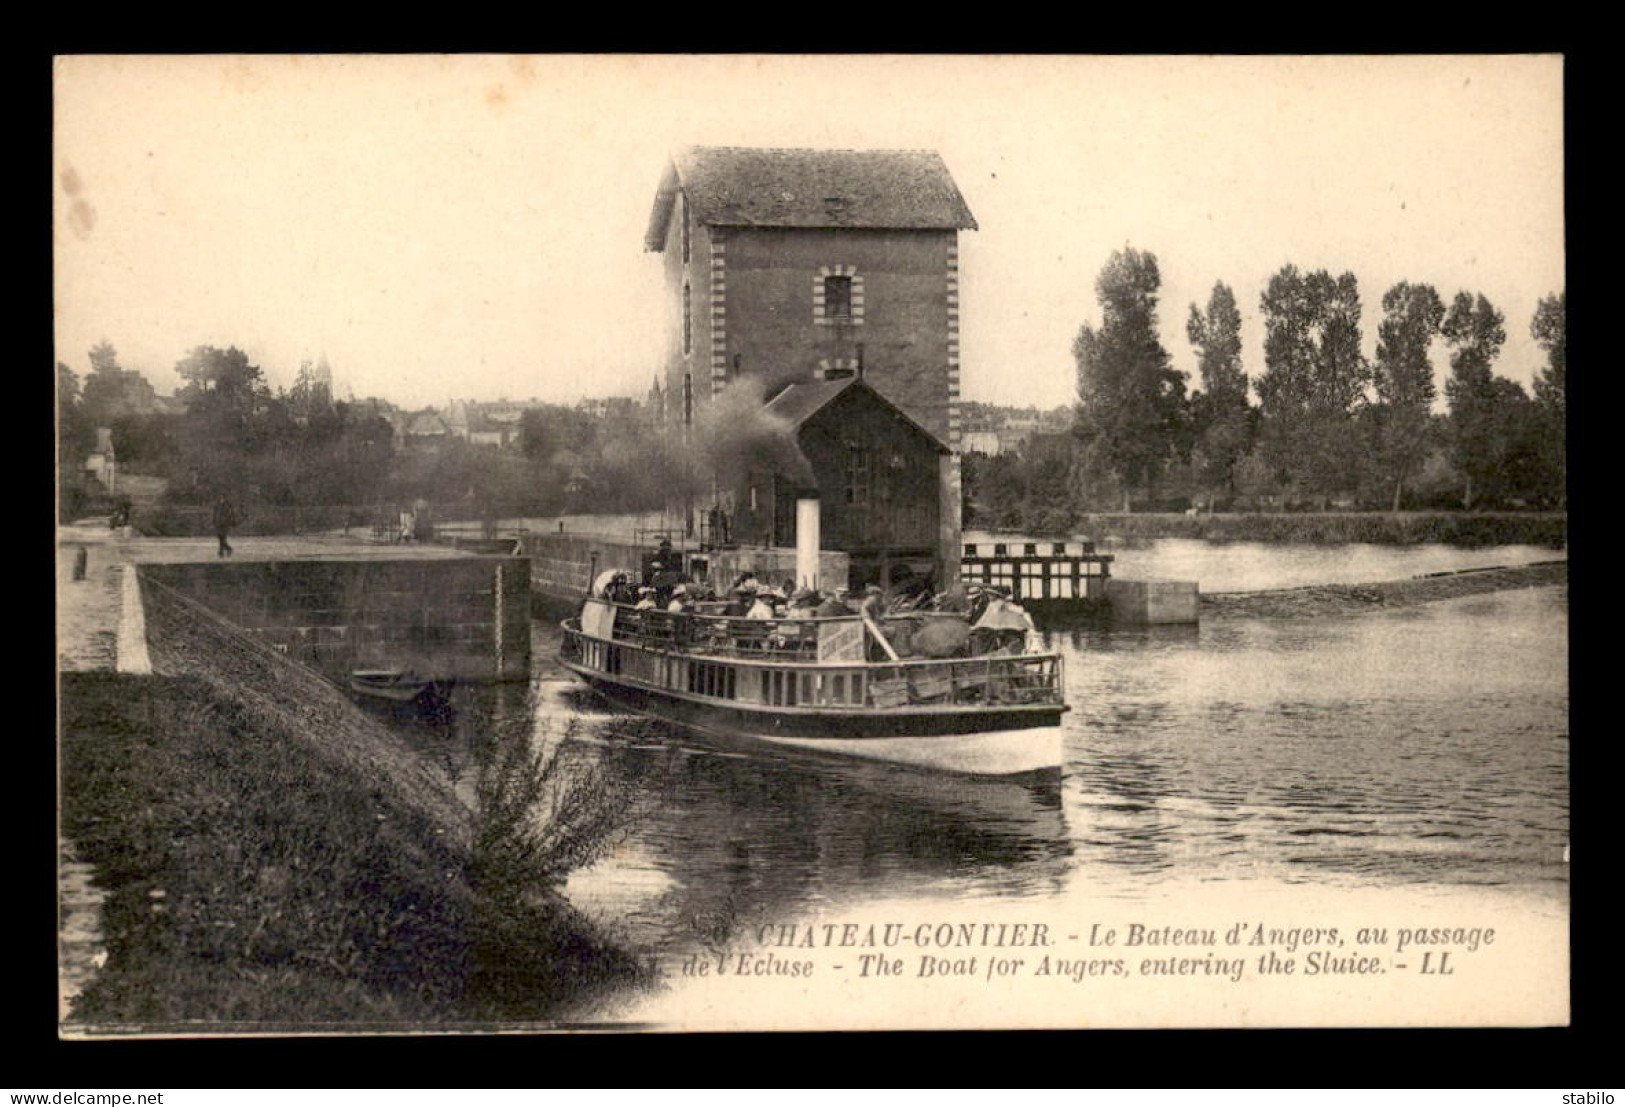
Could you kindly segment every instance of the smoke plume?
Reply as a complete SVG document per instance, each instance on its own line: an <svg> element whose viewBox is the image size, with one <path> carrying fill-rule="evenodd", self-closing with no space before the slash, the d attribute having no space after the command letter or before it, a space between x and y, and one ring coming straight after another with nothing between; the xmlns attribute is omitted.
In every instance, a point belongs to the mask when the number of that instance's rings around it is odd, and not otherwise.
<svg viewBox="0 0 1625 1107"><path fill-rule="evenodd" d="M784 381L751 374L734 379L723 391L701 406L694 423L692 442L698 460L725 488L737 483L753 470L769 470L806 488L817 487L813 468L796 442L794 426L766 410L765 399Z"/></svg>

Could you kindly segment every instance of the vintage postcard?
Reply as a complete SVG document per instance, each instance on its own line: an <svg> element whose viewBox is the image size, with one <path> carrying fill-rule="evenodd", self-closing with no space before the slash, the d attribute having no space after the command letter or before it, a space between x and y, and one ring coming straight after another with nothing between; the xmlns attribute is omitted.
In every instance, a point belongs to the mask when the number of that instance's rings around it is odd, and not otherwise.
<svg viewBox="0 0 1625 1107"><path fill-rule="evenodd" d="M61 1035L75 1039L301 1033L1559 1026L1570 1016L1563 59L1553 56L1257 57L981 56L315 56L61 56L54 67Z"/></svg>

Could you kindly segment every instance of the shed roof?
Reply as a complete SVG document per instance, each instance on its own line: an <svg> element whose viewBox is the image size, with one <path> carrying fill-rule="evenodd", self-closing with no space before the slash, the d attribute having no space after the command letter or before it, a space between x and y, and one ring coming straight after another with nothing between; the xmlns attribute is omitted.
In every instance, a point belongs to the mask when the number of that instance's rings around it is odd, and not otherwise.
<svg viewBox="0 0 1625 1107"><path fill-rule="evenodd" d="M659 187L646 234L646 249L662 251L673 204L679 191L686 195L694 221L708 225L813 228L926 229L976 229L976 223L939 153L933 150L846 150L722 147L688 147L671 156Z"/></svg>
<svg viewBox="0 0 1625 1107"><path fill-rule="evenodd" d="M937 452L945 454L950 452L949 448L866 382L854 376L842 379L801 381L785 387L768 401L765 410L788 423L792 433L850 389L860 392L891 411L901 422L926 439Z"/></svg>

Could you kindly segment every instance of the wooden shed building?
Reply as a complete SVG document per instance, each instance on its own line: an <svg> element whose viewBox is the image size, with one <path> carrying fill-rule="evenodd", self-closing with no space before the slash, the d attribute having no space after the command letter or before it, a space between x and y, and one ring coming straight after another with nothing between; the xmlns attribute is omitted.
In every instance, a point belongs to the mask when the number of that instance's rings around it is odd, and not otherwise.
<svg viewBox="0 0 1625 1107"><path fill-rule="evenodd" d="M935 575L940 522L939 461L949 453L948 447L856 376L793 383L780 390L767 404L764 412L790 436L800 455L796 465L774 464L746 471L735 494L734 537L746 544L794 546L798 540L797 504L811 496L816 497L821 548L847 552L851 557L856 584L878 579L903 566L919 576Z"/></svg>

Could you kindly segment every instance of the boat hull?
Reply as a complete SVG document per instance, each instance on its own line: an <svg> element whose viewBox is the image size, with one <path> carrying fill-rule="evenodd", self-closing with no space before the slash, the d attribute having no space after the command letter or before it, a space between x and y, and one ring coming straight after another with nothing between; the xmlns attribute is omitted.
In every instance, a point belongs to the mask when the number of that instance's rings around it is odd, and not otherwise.
<svg viewBox="0 0 1625 1107"><path fill-rule="evenodd" d="M760 743L787 749L860 758L962 774L1012 776L1058 771L1062 761L1062 732L1059 724L1065 705L1016 705L970 711L894 710L861 714L745 707L697 701L659 689L623 682L566 661L566 666L606 699L634 711L655 716L724 740Z"/></svg>
<svg viewBox="0 0 1625 1107"><path fill-rule="evenodd" d="M353 694L398 704L414 704L443 698L444 692L442 682L399 677L396 673L352 673L348 685Z"/></svg>
<svg viewBox="0 0 1625 1107"><path fill-rule="evenodd" d="M375 684L369 684L351 681L348 689L358 696L368 696L397 704L412 704L431 692L430 684L420 684L411 688L381 688Z"/></svg>
<svg viewBox="0 0 1625 1107"><path fill-rule="evenodd" d="M938 735L916 738L820 739L808 738L769 738L776 744L793 748L863 758L936 770L984 776L1022 776L1059 770L1062 760L1062 729L1057 725L1010 730L984 731L961 735Z"/></svg>

